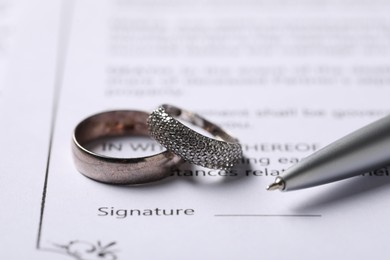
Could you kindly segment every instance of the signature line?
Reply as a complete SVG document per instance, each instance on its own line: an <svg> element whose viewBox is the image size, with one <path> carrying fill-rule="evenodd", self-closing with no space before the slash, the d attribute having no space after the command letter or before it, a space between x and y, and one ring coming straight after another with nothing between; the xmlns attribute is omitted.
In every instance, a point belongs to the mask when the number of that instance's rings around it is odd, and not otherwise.
<svg viewBox="0 0 390 260"><path fill-rule="evenodd" d="M216 214L213 216L218 217L322 217L322 215L318 214Z"/></svg>

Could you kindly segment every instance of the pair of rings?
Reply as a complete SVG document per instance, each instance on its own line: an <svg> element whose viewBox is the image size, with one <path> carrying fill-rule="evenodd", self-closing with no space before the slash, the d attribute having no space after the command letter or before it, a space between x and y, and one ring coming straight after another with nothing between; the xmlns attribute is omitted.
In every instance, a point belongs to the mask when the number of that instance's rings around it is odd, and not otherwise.
<svg viewBox="0 0 390 260"><path fill-rule="evenodd" d="M123 110L104 112L90 116L79 123L74 130L72 146L73 157L77 170L86 176L97 181L113 184L141 184L160 180L171 175L173 169L185 161L208 168L217 169L229 169L242 157L242 149L238 141L216 125L198 115L171 105L162 105L150 114L141 111ZM105 156L94 152L88 149L88 144L102 138L109 138L119 136L150 136L157 140L167 150L154 155L136 158L121 158ZM197 132L183 124L180 119L207 131L213 138L208 137Z"/></svg>

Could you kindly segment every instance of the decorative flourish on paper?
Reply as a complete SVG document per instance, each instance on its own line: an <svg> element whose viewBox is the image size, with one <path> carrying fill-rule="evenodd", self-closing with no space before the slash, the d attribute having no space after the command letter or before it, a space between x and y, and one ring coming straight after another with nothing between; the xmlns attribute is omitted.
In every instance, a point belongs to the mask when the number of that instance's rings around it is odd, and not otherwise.
<svg viewBox="0 0 390 260"><path fill-rule="evenodd" d="M104 245L99 241L95 244L89 242L77 240L74 240L65 245L56 245L56 246L66 251L61 252L73 257L78 260L116 260L118 259L114 249L111 248L117 243L113 242Z"/></svg>

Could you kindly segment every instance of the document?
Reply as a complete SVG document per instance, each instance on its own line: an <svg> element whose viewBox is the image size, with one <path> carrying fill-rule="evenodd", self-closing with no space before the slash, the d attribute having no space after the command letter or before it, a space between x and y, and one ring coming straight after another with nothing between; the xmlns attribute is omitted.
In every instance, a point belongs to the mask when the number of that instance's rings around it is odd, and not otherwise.
<svg viewBox="0 0 390 260"><path fill-rule="evenodd" d="M384 225L390 216L387 199L390 195L390 168L385 167L339 182L293 192L267 192L266 187L287 168L333 141L389 113L390 76L389 5L382 1L292 1L187 1L130 0L100 1L56 1L41 15L51 25L45 28L46 44L52 48L39 63L41 67L35 74L42 84L31 82L29 107L34 106L29 116L42 115L19 147L30 146L28 163L19 160L20 151L10 154L2 150L1 156L8 158L1 169L0 185L8 192L2 192L2 205L10 210L14 208L17 216L5 212L8 224L16 216L21 228L11 225L4 227L12 234L4 249L8 260L31 254L30 259L337 259L387 259L386 238L390 228ZM230 170L214 170L185 163L164 180L148 184L123 186L103 184L85 177L76 170L71 151L72 134L76 125L93 114L111 110L137 110L150 112L162 104L171 104L199 114L220 126L240 141L244 157ZM129 138L98 141L93 151L110 156L134 157L157 153L165 149L152 139ZM14 140L20 140L20 131L11 135L8 145ZM22 244L17 243L16 237L24 237ZM29 108L19 102L21 110ZM27 175L32 187L23 179ZM3 173L18 170L14 175Z"/></svg>

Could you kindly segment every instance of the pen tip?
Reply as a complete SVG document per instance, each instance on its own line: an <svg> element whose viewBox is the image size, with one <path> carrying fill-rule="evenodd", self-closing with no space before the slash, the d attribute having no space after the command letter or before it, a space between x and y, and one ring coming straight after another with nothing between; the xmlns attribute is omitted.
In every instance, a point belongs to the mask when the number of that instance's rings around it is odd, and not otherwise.
<svg viewBox="0 0 390 260"><path fill-rule="evenodd" d="M270 184L267 188L267 190L271 190L269 191L276 190L284 190L285 186L285 182L284 181L281 177L277 177L274 182L275 183Z"/></svg>

